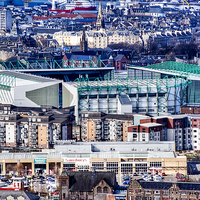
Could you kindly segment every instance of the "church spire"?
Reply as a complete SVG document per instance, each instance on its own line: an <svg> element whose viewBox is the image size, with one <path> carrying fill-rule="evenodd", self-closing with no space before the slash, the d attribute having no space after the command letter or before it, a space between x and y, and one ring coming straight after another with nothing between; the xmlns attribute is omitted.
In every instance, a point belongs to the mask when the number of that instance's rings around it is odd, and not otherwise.
<svg viewBox="0 0 200 200"><path fill-rule="evenodd" d="M99 9L97 19L96 26L97 30L100 30L101 28L105 28L104 23L102 12L102 10L101 1L99 4Z"/></svg>

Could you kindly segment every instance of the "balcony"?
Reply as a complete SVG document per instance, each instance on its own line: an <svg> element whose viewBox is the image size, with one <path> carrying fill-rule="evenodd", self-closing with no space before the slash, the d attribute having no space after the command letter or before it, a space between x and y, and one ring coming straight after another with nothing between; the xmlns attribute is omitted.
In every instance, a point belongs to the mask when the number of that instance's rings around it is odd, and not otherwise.
<svg viewBox="0 0 200 200"><path fill-rule="evenodd" d="M103 139L99 136L96 136L95 138L96 140L100 140Z"/></svg>
<svg viewBox="0 0 200 200"><path fill-rule="evenodd" d="M101 129L101 125L96 125L96 129Z"/></svg>
<svg viewBox="0 0 200 200"><path fill-rule="evenodd" d="M4 128L0 128L0 132L4 132L6 130Z"/></svg>
<svg viewBox="0 0 200 200"><path fill-rule="evenodd" d="M117 126L116 129L117 130L122 130L122 127L121 126Z"/></svg>
<svg viewBox="0 0 200 200"><path fill-rule="evenodd" d="M96 131L96 135L102 134L102 132L98 130Z"/></svg>
<svg viewBox="0 0 200 200"><path fill-rule="evenodd" d="M106 140L110 140L110 137L108 136L104 136L105 141Z"/></svg>
<svg viewBox="0 0 200 200"><path fill-rule="evenodd" d="M121 122L117 122L116 124L117 126L121 126L123 124Z"/></svg>
<svg viewBox="0 0 200 200"><path fill-rule="evenodd" d="M118 135L122 135L122 132L121 131L117 131L116 134Z"/></svg>
<svg viewBox="0 0 200 200"><path fill-rule="evenodd" d="M81 137L83 138L87 138L87 135L86 134L82 134Z"/></svg>

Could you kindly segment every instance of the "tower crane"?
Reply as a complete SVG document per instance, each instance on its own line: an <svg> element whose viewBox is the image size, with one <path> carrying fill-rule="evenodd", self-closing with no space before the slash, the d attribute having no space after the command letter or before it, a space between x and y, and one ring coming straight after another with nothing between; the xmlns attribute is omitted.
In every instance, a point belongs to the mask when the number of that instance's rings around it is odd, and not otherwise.
<svg viewBox="0 0 200 200"><path fill-rule="evenodd" d="M183 10L184 8L184 3L185 1L190 9L190 4L185 0L183 0Z"/></svg>

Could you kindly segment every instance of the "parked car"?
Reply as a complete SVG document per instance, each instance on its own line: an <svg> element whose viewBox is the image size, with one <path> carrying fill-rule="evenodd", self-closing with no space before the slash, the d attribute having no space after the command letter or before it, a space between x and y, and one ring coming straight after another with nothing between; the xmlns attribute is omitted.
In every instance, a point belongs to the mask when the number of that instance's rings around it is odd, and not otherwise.
<svg viewBox="0 0 200 200"><path fill-rule="evenodd" d="M134 173L133 176L138 176L138 174L136 173Z"/></svg>
<svg viewBox="0 0 200 200"><path fill-rule="evenodd" d="M61 192L58 190L54 191L52 193L53 195L57 195Z"/></svg>
<svg viewBox="0 0 200 200"><path fill-rule="evenodd" d="M124 182L125 181L130 179L130 176L129 175L125 175L123 178Z"/></svg>
<svg viewBox="0 0 200 200"><path fill-rule="evenodd" d="M162 176L166 176L166 174L164 173L162 173Z"/></svg>
<svg viewBox="0 0 200 200"><path fill-rule="evenodd" d="M124 180L123 185L129 185L130 181L125 181Z"/></svg>
<svg viewBox="0 0 200 200"><path fill-rule="evenodd" d="M181 175L176 178L179 180L185 180L186 178L182 173Z"/></svg>

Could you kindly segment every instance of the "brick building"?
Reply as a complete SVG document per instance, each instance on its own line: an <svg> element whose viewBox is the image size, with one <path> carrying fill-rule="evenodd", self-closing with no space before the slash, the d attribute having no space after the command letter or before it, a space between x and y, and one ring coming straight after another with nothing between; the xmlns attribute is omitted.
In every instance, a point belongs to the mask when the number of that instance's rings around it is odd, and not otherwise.
<svg viewBox="0 0 200 200"><path fill-rule="evenodd" d="M200 195L200 184L198 183L179 182L175 183L169 182L152 182L144 181L132 180L127 190L127 199L132 200L141 200L143 199L150 200L152 199L157 200L161 199L166 200L173 200L171 199L180 200L189 200L193 199L195 200L199 199Z"/></svg>
<svg viewBox="0 0 200 200"><path fill-rule="evenodd" d="M106 200L108 195L113 194L115 190L119 187L117 182L116 181L115 173L113 172L99 172L95 171L91 172L83 172L81 171L77 172L67 171L63 171L61 176L59 178L59 185L61 193L60 196L60 200L69 200L73 199L90 200ZM114 198L109 198L112 199Z"/></svg>

